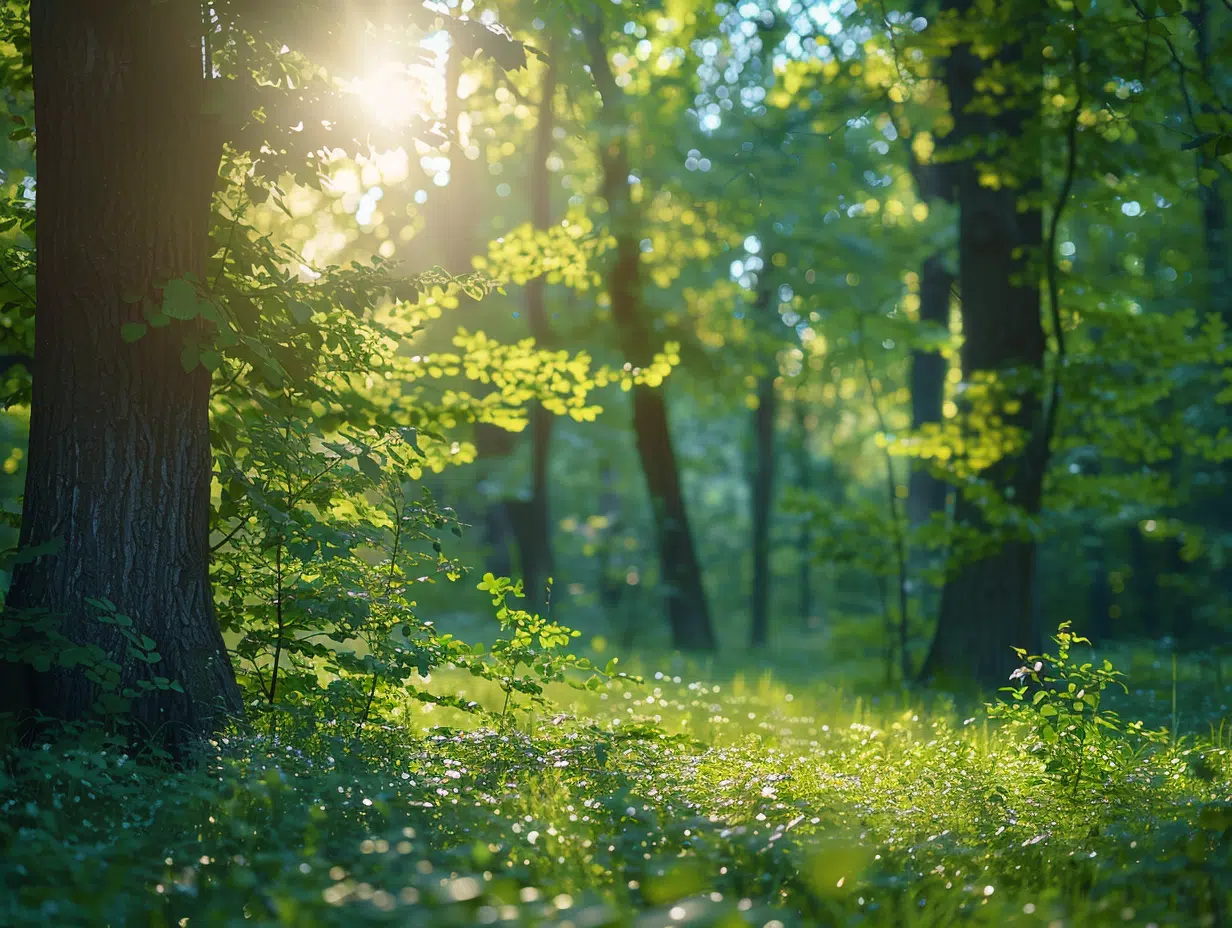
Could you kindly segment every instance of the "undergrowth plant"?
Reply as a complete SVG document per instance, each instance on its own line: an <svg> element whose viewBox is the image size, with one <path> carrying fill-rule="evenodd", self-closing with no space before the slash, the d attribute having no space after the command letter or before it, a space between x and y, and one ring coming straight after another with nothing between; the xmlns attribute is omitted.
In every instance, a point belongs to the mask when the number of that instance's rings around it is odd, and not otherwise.
<svg viewBox="0 0 1232 928"><path fill-rule="evenodd" d="M1108 660L1079 662L1070 654L1075 646L1090 645L1090 640L1072 632L1070 623L1064 622L1053 637L1056 653L1030 654L1023 648L1014 649L1022 663L1009 677L1018 684L1002 688L1010 700L989 704L987 710L990 718L1004 720L1022 736L1025 749L1042 762L1041 777L1059 786L1064 794L1076 798L1085 790L1108 790L1123 785L1151 745L1167 742L1167 731L1147 729L1141 721L1124 722L1118 713L1105 704L1106 694L1114 688L1129 693L1121 672Z"/></svg>
<svg viewBox="0 0 1232 928"><path fill-rule="evenodd" d="M523 582L486 573L477 588L489 594L502 630L507 636L495 640L489 649L491 662L473 661L467 665L473 674L496 681L505 695L500 715L502 723L508 720L510 711L519 708L513 697L516 692L529 697L529 707L545 708L551 704L543 694L547 684L563 682L575 688L598 691L606 681L635 679L617 670L618 658L612 658L602 669L587 658L567 650L567 645L582 633L550 619L517 607L509 601L524 598Z"/></svg>

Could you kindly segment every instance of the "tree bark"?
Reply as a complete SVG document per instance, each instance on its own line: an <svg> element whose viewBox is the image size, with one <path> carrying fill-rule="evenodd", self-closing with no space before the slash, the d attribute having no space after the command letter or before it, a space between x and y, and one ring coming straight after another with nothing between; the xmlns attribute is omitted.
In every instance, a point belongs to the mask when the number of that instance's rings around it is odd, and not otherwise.
<svg viewBox="0 0 1232 928"><path fill-rule="evenodd" d="M1039 209L1019 210L1019 196L1039 186L1038 158L1031 164L1022 157L1012 166L1018 183L984 186L971 159L953 165L959 209L959 276L964 336L962 363L965 379L986 371L999 379L1004 399L1020 402L1019 411L1010 415L1002 404L1002 420L1025 431L1026 446L981 472L981 479L1030 516L1038 512L1048 451L1041 390L1046 342L1041 320L1040 290L1030 260L1043 241ZM996 549L951 568L942 592L938 626L921 675L942 682L1000 683L1014 664L1013 646L1033 647L1032 594L1036 547L1026 532L989 525L978 502L961 492L955 506L955 523L993 532ZM971 111L977 84L987 64L966 45L956 45L946 64L956 145L977 138L1002 146L978 157L1005 167L1006 159L1020 149L1035 97L1036 83L1027 69L1035 67L1036 55L1025 53L1033 31L1038 32L1038 9L1031 0L1021 0L997 9L998 23L983 26L987 34L1004 37L994 60L1028 78L1017 99L999 97L996 116ZM965 17L976 13L972 0L955 0L947 5Z"/></svg>
<svg viewBox="0 0 1232 928"><path fill-rule="evenodd" d="M187 374L179 364L183 339L196 333L192 324L173 323L129 344L121 339L122 324L143 321L138 295L158 301L160 283L191 273L202 279L209 250L208 219L221 151L220 133L206 118L199 10L192 4L100 4L86 0L34 0L31 9L37 132L37 320L29 457L20 544L58 543L58 550L17 568L7 606L16 617L50 613L71 640L99 645L124 666L125 684L158 674L181 682L185 692L163 691L140 697L131 711L135 721L175 751L216 729L228 714L241 712L241 698L213 609L207 570L211 469L208 412L209 373L200 366ZM80 671L15 674L16 707L61 719L79 719L91 709L96 691ZM108 598L157 644L161 662L133 667L113 626L99 624L85 597Z"/></svg>
<svg viewBox="0 0 1232 928"><path fill-rule="evenodd" d="M670 428L664 388L632 387L633 427L651 502L673 646L683 650L713 650L716 645L699 564L688 519ZM607 204L616 245L607 280L612 313L627 361L636 367L648 366L654 358L654 345L643 315L637 211L629 190L629 167L625 139L629 127L624 115L622 96L611 71L600 22L588 22L586 29L589 63L602 101L600 113L600 159L602 167L602 193Z"/></svg>

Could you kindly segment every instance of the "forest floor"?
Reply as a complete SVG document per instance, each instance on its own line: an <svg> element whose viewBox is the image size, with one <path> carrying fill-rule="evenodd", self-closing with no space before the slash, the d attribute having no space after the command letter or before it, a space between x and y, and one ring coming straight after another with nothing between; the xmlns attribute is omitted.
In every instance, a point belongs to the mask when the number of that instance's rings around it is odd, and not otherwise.
<svg viewBox="0 0 1232 928"><path fill-rule="evenodd" d="M1232 762L1222 725L1232 694L1209 666L1140 649L1118 655L1131 690L1117 702L1123 717L1189 734L1140 735L1099 723L1049 739L1056 717L1028 696L1010 727L990 721L982 704L963 710L943 695L920 692L867 696L769 669L755 678L713 670L711 678L644 668L645 684L613 683L595 693L564 693L559 713L518 714L501 727L484 727L409 703L401 720L367 728L357 739L353 725L285 726L275 738L259 719L248 732L221 740L200 768L171 772L107 747L48 747L13 757L0 779L0 925L284 925L757 925L1224 925L1232 902ZM492 695L446 673L431 682L483 701Z"/></svg>

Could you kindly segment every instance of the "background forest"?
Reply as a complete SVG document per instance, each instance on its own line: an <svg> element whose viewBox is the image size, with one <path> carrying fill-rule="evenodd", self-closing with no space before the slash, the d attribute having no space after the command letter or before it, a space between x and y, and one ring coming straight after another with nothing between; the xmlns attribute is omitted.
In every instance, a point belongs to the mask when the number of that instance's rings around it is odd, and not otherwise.
<svg viewBox="0 0 1232 928"><path fill-rule="evenodd" d="M2 0L0 78L10 131L0 145L0 437L4 610L0 622L0 925L458 924L661 925L1225 924L1232 899L1232 767L1225 729L1232 602L1232 6L1225 0L739 0L442 0Z"/></svg>

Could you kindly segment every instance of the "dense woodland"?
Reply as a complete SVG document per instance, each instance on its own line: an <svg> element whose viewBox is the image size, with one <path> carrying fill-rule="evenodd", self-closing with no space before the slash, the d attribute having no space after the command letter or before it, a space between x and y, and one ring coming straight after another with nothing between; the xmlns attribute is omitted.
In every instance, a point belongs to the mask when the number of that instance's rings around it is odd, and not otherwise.
<svg viewBox="0 0 1232 928"><path fill-rule="evenodd" d="M1227 680L1232 598L1232 3L1216 0L398 0L0 0L0 395L0 925L32 925L1001 925L1227 925L1232 917L1232 680Z"/></svg>

